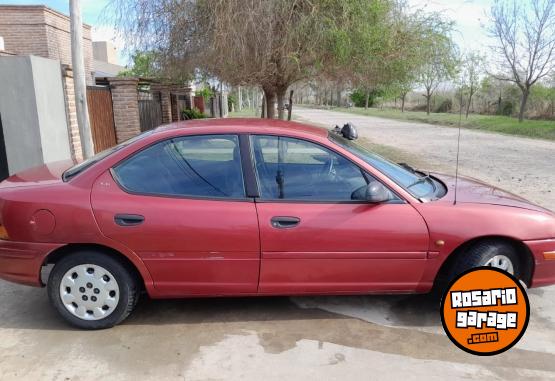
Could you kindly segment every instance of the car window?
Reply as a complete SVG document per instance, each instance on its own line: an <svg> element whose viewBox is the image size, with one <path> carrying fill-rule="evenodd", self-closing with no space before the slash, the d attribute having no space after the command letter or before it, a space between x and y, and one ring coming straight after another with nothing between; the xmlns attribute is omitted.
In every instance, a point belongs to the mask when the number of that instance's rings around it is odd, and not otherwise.
<svg viewBox="0 0 555 381"><path fill-rule="evenodd" d="M114 153L127 146L152 134L155 130L150 130L143 133L125 141L117 145L100 152L89 158L81 162L66 170L62 175L63 181L67 181L73 177L84 171L96 163L104 159Z"/></svg>
<svg viewBox="0 0 555 381"><path fill-rule="evenodd" d="M245 196L238 137L234 135L210 135L206 136L194 136L175 138L158 143L137 153L114 168L115 175L119 183L128 191L144 194L184 196L225 198L241 198Z"/></svg>
<svg viewBox="0 0 555 381"><path fill-rule="evenodd" d="M250 138L260 192L261 199L282 199L316 201L352 201L351 197L354 191L367 185L367 179L358 167L342 156L311 142L293 138L273 136L263 136L255 135Z"/></svg>
<svg viewBox="0 0 555 381"><path fill-rule="evenodd" d="M386 175L395 182L401 186L415 197L419 198L427 196L433 195L435 190L435 186L432 180L419 180L423 177L412 171L400 165L393 163L382 157L372 152L350 140L344 138L336 134L329 134L330 140L347 150Z"/></svg>

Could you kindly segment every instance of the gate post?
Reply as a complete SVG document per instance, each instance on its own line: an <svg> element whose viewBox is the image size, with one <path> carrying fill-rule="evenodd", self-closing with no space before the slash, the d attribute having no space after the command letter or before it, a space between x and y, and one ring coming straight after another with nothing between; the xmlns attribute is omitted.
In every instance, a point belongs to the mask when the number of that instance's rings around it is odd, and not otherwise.
<svg viewBox="0 0 555 381"><path fill-rule="evenodd" d="M114 121L117 143L125 141L141 133L138 100L138 86L139 80L136 78L123 78L113 77L107 79L110 83L113 106Z"/></svg>
<svg viewBox="0 0 555 381"><path fill-rule="evenodd" d="M156 92L160 92L160 98L162 117L162 124L168 124L172 122L171 100L170 91L170 86L161 84L151 84L151 90Z"/></svg>

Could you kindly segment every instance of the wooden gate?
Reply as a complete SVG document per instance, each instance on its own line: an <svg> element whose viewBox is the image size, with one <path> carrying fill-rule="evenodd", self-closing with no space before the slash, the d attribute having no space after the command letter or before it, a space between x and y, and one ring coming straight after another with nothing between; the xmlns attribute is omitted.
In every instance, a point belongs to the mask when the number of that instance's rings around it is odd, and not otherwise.
<svg viewBox="0 0 555 381"><path fill-rule="evenodd" d="M153 129L161 125L162 123L162 112L161 105L160 92L139 91L139 107L140 125L141 131L145 131Z"/></svg>
<svg viewBox="0 0 555 381"><path fill-rule="evenodd" d="M89 117L92 137L94 145L95 154L116 145L116 138L113 113L113 108L110 88L106 86L87 86L87 101L89 112Z"/></svg>

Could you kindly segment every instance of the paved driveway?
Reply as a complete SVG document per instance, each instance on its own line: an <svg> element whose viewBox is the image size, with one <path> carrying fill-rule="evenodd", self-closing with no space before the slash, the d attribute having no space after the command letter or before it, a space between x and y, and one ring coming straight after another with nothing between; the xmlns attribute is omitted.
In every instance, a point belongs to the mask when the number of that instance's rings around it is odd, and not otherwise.
<svg viewBox="0 0 555 381"><path fill-rule="evenodd" d="M142 301L136 312L123 324L108 331L88 332L73 330L60 321L48 305L45 290L13 285L0 281L0 380L44 380L223 380L242 379L251 380L316 379L367 380L371 379L392 380L544 379L555 379L555 288L530 290L532 310L528 331L516 348L493 358L472 356L457 349L442 332L437 302L427 296L379 296L295 298L205 299L174 301ZM461 172L492 182L527 196L553 209L553 155L555 147L553 143L463 131ZM323 111L299 110L297 115L327 125L351 120L359 126L362 135L379 144L393 147L392 154L418 159L419 164L444 170L453 169L455 129L410 124Z"/></svg>

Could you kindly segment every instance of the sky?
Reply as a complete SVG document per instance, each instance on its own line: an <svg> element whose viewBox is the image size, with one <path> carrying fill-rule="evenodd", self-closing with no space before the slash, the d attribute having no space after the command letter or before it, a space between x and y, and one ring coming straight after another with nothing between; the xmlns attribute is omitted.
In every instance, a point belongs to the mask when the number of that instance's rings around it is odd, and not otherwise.
<svg viewBox="0 0 555 381"><path fill-rule="evenodd" d="M493 0L408 0L409 5L413 10L420 9L436 12L440 12L446 17L455 21L455 30L453 38L463 52L471 50L486 52L491 43L482 25L487 21L486 13L491 7ZM113 42L120 51L120 64L127 64L127 56L122 53L125 47L124 42L116 38L114 29L103 21L102 12L109 4L111 0L82 0L83 21L93 27L92 33L94 41L107 40ZM69 0L42 0L44 5L69 15ZM39 4L41 0L0 0L0 4Z"/></svg>

